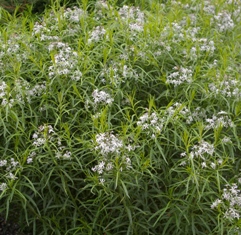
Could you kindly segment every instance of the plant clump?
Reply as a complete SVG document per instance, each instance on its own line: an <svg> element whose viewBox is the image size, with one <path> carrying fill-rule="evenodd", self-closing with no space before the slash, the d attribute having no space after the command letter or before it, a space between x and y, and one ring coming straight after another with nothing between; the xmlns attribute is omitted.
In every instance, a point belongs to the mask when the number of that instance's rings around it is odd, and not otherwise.
<svg viewBox="0 0 241 235"><path fill-rule="evenodd" d="M51 234L98 234L102 235L161 234L241 234L241 182L240 167L241 105L240 60L241 44L239 40L241 25L240 20L241 0L223 1L212 0L208 1L169 1L161 3L157 0L141 1L83 0L72 6L61 5L61 1L54 2L40 15L33 15L24 9L21 15L10 14L2 9L0 17L6 21L1 25L0 44L0 219L4 223L13 219L20 234L46 235Z"/></svg>

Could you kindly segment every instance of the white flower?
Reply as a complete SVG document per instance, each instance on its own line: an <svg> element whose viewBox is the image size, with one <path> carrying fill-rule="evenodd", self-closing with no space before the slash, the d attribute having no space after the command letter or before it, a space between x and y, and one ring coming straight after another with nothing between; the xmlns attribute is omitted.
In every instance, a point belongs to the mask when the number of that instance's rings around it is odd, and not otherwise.
<svg viewBox="0 0 241 235"><path fill-rule="evenodd" d="M27 160L27 164L29 164L33 162L33 158L32 157L28 157Z"/></svg>
<svg viewBox="0 0 241 235"><path fill-rule="evenodd" d="M143 131L144 130L146 130L149 132L147 133L153 132L155 133L152 133L153 138L155 138L155 134L154 136L153 134L159 133L158 134L162 131L163 125L163 120L159 118L157 114L154 112L149 115L149 113L144 113L139 119L139 121L137 121L137 125L141 127Z"/></svg>
<svg viewBox="0 0 241 235"><path fill-rule="evenodd" d="M209 84L209 88L211 92L215 95L221 94L222 96L231 97L235 98L240 99L241 95L241 85L240 81L235 80L230 78L230 79L222 81L217 80L215 83L213 83Z"/></svg>
<svg viewBox="0 0 241 235"><path fill-rule="evenodd" d="M218 164L221 165L222 165L223 161L222 159L218 159Z"/></svg>
<svg viewBox="0 0 241 235"><path fill-rule="evenodd" d="M52 42L49 46L48 48L50 52L54 50L58 51L57 52L54 56L53 61L53 65L49 66L49 76L52 77L55 75L67 75L71 73L76 65L78 61L78 54L74 51L72 49L67 43L57 42Z"/></svg>
<svg viewBox="0 0 241 235"><path fill-rule="evenodd" d="M239 219L240 218L239 211L233 208L230 208L225 212L224 217L225 218L232 220L235 219Z"/></svg>
<svg viewBox="0 0 241 235"><path fill-rule="evenodd" d="M113 167L113 163L108 163L106 166L106 170L109 171L111 171L112 170L114 166Z"/></svg>
<svg viewBox="0 0 241 235"><path fill-rule="evenodd" d="M5 98L3 99L1 104L3 105L1 106L5 106L4 107L8 105L8 100Z"/></svg>
<svg viewBox="0 0 241 235"><path fill-rule="evenodd" d="M97 88L92 94L93 99L94 97L94 102L95 104L100 103L112 104L112 103L114 100L109 94L104 91L99 91Z"/></svg>
<svg viewBox="0 0 241 235"><path fill-rule="evenodd" d="M129 144L126 148L128 151L131 151L135 149L135 147L134 147Z"/></svg>
<svg viewBox="0 0 241 235"><path fill-rule="evenodd" d="M63 159L70 159L71 157L71 152L70 151L66 151L63 156Z"/></svg>
<svg viewBox="0 0 241 235"><path fill-rule="evenodd" d="M143 32L144 30L144 28L142 24L134 23L130 23L129 26L131 30L139 32Z"/></svg>
<svg viewBox="0 0 241 235"><path fill-rule="evenodd" d="M215 22L217 27L220 32L224 32L230 30L232 30L234 27L235 26L233 20L232 21L231 16L228 12L224 11L219 13L217 14L219 15L215 15L214 18L214 22Z"/></svg>
<svg viewBox="0 0 241 235"><path fill-rule="evenodd" d="M37 139L38 138L38 134L36 133L34 133L32 137L33 139Z"/></svg>
<svg viewBox="0 0 241 235"><path fill-rule="evenodd" d="M104 36L106 33L106 29L105 31L104 27L100 26L97 26L91 33L90 38L88 40L88 44L92 43L93 42L97 42L101 40L101 38L102 40Z"/></svg>
<svg viewBox="0 0 241 235"><path fill-rule="evenodd" d="M7 160L0 160L0 167L6 166L7 164Z"/></svg>
<svg viewBox="0 0 241 235"><path fill-rule="evenodd" d="M200 47L200 51L210 52L212 55L215 50L214 42L212 40L210 41L207 40L209 39L203 38L199 39L198 38L198 42L202 43L201 44Z"/></svg>
<svg viewBox="0 0 241 235"><path fill-rule="evenodd" d="M82 9L75 7L73 9L67 8L64 13L64 17L69 20L69 21L74 23L78 23L80 20L85 14L85 13Z"/></svg>
<svg viewBox="0 0 241 235"><path fill-rule="evenodd" d="M132 33L133 32L142 32L144 29L144 13L140 11L141 10L137 7L130 7L126 5L124 5L119 11L119 15L122 21L126 23L129 27ZM135 33L134 34L135 36Z"/></svg>
<svg viewBox="0 0 241 235"><path fill-rule="evenodd" d="M0 191L3 191L7 189L7 184L5 183L1 183L0 186Z"/></svg>
<svg viewBox="0 0 241 235"><path fill-rule="evenodd" d="M102 0L100 0L96 1L96 5L95 3L96 8L100 8L109 9L109 7L106 1Z"/></svg>
<svg viewBox="0 0 241 235"><path fill-rule="evenodd" d="M186 152L184 152L180 154L180 157L185 157L186 156Z"/></svg>
<svg viewBox="0 0 241 235"><path fill-rule="evenodd" d="M215 169L216 168L216 164L212 162L211 165L210 163L211 168Z"/></svg>
<svg viewBox="0 0 241 235"><path fill-rule="evenodd" d="M232 143L231 139L229 139L231 138L226 136L220 141L223 141L221 142L225 144L228 143Z"/></svg>
<svg viewBox="0 0 241 235"><path fill-rule="evenodd" d="M54 133L53 127L50 125L48 125L48 131L49 135L50 133Z"/></svg>
<svg viewBox="0 0 241 235"><path fill-rule="evenodd" d="M186 161L182 161L179 165L181 166L185 166L186 165Z"/></svg>
<svg viewBox="0 0 241 235"><path fill-rule="evenodd" d="M32 152L31 152L29 156L27 158L27 164L29 164L33 162L33 158L36 156L36 152L34 151Z"/></svg>
<svg viewBox="0 0 241 235"><path fill-rule="evenodd" d="M216 199L216 201L212 204L211 208L213 209L217 207L219 205L221 205L221 210L225 210L224 217L225 218L229 220L238 219L240 218L240 214L239 214L241 207L241 196L240 191L238 188L237 184L233 183L235 184L230 185L226 185L226 188L223 189L222 200L223 198L222 202L220 199Z"/></svg>
<svg viewBox="0 0 241 235"><path fill-rule="evenodd" d="M2 83L1 81L0 90L0 91L4 91L7 87L6 83L3 81Z"/></svg>
<svg viewBox="0 0 241 235"><path fill-rule="evenodd" d="M18 178L13 174L10 172L8 176L7 175L8 178L14 180Z"/></svg>
<svg viewBox="0 0 241 235"><path fill-rule="evenodd" d="M144 13L140 11L141 10L137 7L130 7L126 5L124 5L121 9L120 7L119 14L122 20L130 21L130 20L140 23L144 23Z"/></svg>
<svg viewBox="0 0 241 235"><path fill-rule="evenodd" d="M202 162L201 164L202 168L206 168L207 167L206 162Z"/></svg>
<svg viewBox="0 0 241 235"><path fill-rule="evenodd" d="M220 116L221 114L224 114L221 112L217 114L220 115L219 116L218 116L213 115L212 118L206 119L207 124L206 125L205 129L215 129L221 126L222 127L227 127L225 128L231 127L235 126L234 125L232 121L228 117L228 116L224 115L226 116Z"/></svg>
<svg viewBox="0 0 241 235"><path fill-rule="evenodd" d="M193 74L192 70L182 67L181 67L177 69L179 71L174 72L167 76L167 83L172 84L174 84L174 86L177 86L185 82L186 82L190 83L192 80L192 72Z"/></svg>
<svg viewBox="0 0 241 235"><path fill-rule="evenodd" d="M132 160L128 157L125 157L126 165L127 170L128 169L132 168L131 161Z"/></svg>
<svg viewBox="0 0 241 235"><path fill-rule="evenodd" d="M74 71L73 75L71 76L71 80L75 81L79 81L82 76L82 73L81 72L77 70L78 71Z"/></svg>
<svg viewBox="0 0 241 235"><path fill-rule="evenodd" d="M204 2L205 6L203 7L203 11L207 13L207 14L214 15L215 13L215 6L210 4L210 2L208 1L206 1Z"/></svg>
<svg viewBox="0 0 241 235"><path fill-rule="evenodd" d="M13 169L14 168L15 169L18 164L19 166L19 162L15 161L12 157L10 161L11 161L11 165Z"/></svg>
<svg viewBox="0 0 241 235"><path fill-rule="evenodd" d="M214 147L214 145L202 140L203 141L200 141L199 145L194 145L192 149L192 152L194 156L197 156L203 158L201 159L205 159L204 155L207 154L212 156L215 150Z"/></svg>
<svg viewBox="0 0 241 235"><path fill-rule="evenodd" d="M103 185L105 181L105 179L101 178L99 180L100 184L102 184Z"/></svg>
<svg viewBox="0 0 241 235"><path fill-rule="evenodd" d="M45 144L47 140L43 138L37 138L36 141L33 142L33 144L34 146L39 147Z"/></svg>
<svg viewBox="0 0 241 235"><path fill-rule="evenodd" d="M120 149L123 147L123 143L122 140L118 139L114 134L110 133L102 133L96 135L96 140L97 146L94 148L97 150L99 150L101 154L105 156L106 154L113 153L119 153Z"/></svg>
<svg viewBox="0 0 241 235"><path fill-rule="evenodd" d="M213 209L217 207L219 207L217 206L223 202L219 199L217 199L212 203L211 208L212 209Z"/></svg>

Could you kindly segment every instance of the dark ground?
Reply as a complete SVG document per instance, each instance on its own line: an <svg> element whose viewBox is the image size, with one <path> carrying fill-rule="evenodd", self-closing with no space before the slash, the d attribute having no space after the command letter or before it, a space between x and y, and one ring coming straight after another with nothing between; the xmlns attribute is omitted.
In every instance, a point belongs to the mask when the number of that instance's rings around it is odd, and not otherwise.
<svg viewBox="0 0 241 235"><path fill-rule="evenodd" d="M18 224L17 224L14 222L10 220L9 221L5 221L5 219L1 214L0 216L0 235L21 235L19 231L20 228L19 228Z"/></svg>

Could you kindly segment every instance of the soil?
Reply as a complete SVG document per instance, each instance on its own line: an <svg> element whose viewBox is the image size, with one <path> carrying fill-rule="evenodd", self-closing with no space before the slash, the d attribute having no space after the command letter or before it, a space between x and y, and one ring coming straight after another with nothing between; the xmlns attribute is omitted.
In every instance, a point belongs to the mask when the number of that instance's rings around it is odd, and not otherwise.
<svg viewBox="0 0 241 235"><path fill-rule="evenodd" d="M0 235L23 235L19 233L20 228L19 225L12 221L11 220L7 221L5 219L1 214L0 217Z"/></svg>

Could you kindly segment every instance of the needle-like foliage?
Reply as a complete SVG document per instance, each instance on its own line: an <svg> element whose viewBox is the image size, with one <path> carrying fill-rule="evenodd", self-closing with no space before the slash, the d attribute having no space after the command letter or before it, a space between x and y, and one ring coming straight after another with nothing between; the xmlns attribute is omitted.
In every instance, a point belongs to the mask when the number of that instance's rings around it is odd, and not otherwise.
<svg viewBox="0 0 241 235"><path fill-rule="evenodd" d="M144 1L81 0L71 7L62 6L60 1L52 1L51 6L40 15L32 15L30 9L23 10L20 15L10 14L1 7L0 12L0 215L6 219L13 218L20 227L19 233L39 235L75 235L79 234L108 235L137 235L241 234L241 177L240 173L241 103L241 17L241 0L179 1L161 1L153 0Z"/></svg>

